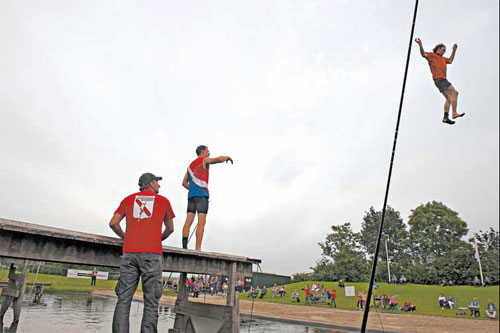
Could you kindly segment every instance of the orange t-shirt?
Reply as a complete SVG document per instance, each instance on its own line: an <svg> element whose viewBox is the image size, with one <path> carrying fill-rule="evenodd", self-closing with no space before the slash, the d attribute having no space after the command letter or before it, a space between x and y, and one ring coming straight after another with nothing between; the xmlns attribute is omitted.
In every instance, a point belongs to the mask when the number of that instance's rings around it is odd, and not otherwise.
<svg viewBox="0 0 500 333"><path fill-rule="evenodd" d="M426 54L431 73L434 80L439 79L446 79L446 73L447 65L449 62L449 58L446 58L439 55L433 52L427 52L424 54Z"/></svg>

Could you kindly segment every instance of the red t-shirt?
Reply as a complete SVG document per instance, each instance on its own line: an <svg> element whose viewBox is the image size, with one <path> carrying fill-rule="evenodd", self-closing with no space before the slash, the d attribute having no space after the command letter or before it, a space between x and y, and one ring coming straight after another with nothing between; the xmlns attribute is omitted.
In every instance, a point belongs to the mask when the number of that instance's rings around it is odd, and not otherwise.
<svg viewBox="0 0 500 333"><path fill-rule="evenodd" d="M332 299L336 299L336 295L337 293L335 288L333 288L331 292L331 297Z"/></svg>
<svg viewBox="0 0 500 333"><path fill-rule="evenodd" d="M161 242L162 230L162 224L164 220L167 221L174 218L175 216L168 199L149 190L145 190L140 192L132 194L122 200L114 214L126 215L126 227L123 250L124 253L131 252L145 252L162 254L162 246Z"/></svg>
<svg viewBox="0 0 500 333"><path fill-rule="evenodd" d="M307 285L305 288L305 294L306 296L310 296L311 294L310 289Z"/></svg>

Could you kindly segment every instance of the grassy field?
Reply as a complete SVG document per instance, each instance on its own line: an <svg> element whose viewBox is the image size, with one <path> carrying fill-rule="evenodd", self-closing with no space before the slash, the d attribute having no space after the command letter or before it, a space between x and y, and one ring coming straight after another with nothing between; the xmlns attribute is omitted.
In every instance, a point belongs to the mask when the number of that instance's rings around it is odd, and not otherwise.
<svg viewBox="0 0 500 333"><path fill-rule="evenodd" d="M397 313L407 315L424 315L445 317L470 318L468 310L462 310L468 315L456 315L458 307L467 307L473 298L477 297L481 307L481 315L484 320L485 316L484 311L488 300L490 297L498 308L499 303L499 286L477 288L468 286L459 286L447 287L410 284L400 285L395 285L384 283L379 283L380 288L375 290L373 294L387 294L389 297L395 295L397 298L400 307L407 300L416 304L417 310L415 313L379 309L380 312L384 312ZM267 286L267 295L262 299L257 298L256 301L262 301L278 303L293 304L300 306L304 306L305 295L302 289L307 283L311 288L312 281L296 283L286 285L286 298L272 298L271 286ZM338 287L337 282L325 282L324 284L330 291L333 285L337 290L336 308L353 310L356 309L357 297L346 297L343 289ZM438 296L442 293L445 297L452 296L455 298L455 309L441 309L438 302ZM361 291L367 291L368 283L346 283L347 286L355 286L356 294ZM297 289L301 303L292 303L291 298L294 289ZM241 293L239 299L252 300L247 297L247 293ZM329 307L327 305L314 304L310 306Z"/></svg>
<svg viewBox="0 0 500 333"><path fill-rule="evenodd" d="M485 318L484 312L488 298L492 298L495 305L499 306L499 286L480 288L465 286L442 287L411 284L401 285L395 285L380 283L380 288L374 291L379 294L386 293L389 297L396 295L400 306L407 300L416 304L418 310L414 313L383 310L378 311L412 315L416 314L445 317L471 318L466 310L467 315L456 315L458 307L467 307L473 297L477 297L481 306L481 317ZM89 293L96 290L114 290L117 281L97 280L97 286L90 286L90 279L69 278L62 276L39 274L29 273L28 281L33 282L35 278L37 282L53 283L45 288L45 292L51 293L66 292ZM269 285L267 295L262 299L257 298L256 301L262 301L278 303L293 304L300 306L304 306L305 295L302 289L306 283L312 286L312 281L308 281L286 285L286 298L272 298L271 288ZM337 290L337 308L355 310L357 301L357 297L346 297L343 289L339 288L336 282L327 282L323 284L330 290L334 285ZM455 309L440 309L438 302L438 297L441 293L446 296L455 296ZM356 293L367 290L368 283L347 283L346 285L355 287ZM295 288L298 292L302 303L292 303L290 296ZM0 275L0 280L7 281L8 270L4 270ZM247 293L240 293L240 299L251 300L251 298L247 298ZM165 291L165 295L177 295L171 291ZM314 304L310 306L327 307L327 305ZM137 291L142 291L140 283Z"/></svg>
<svg viewBox="0 0 500 333"><path fill-rule="evenodd" d="M53 285L44 287L44 292L53 293L71 292L76 293L90 293L96 290L114 290L117 281L107 280L96 280L96 286L90 286L90 279L74 278L70 278L63 276L43 274L38 274L38 276L34 273L29 273L28 278L28 282L34 282L34 281L42 283L50 283ZM0 281L7 281L8 270L4 270L0 275ZM165 290L164 295L177 295L174 292ZM138 291L142 292L141 284L139 282ZM29 288L27 292L29 293Z"/></svg>

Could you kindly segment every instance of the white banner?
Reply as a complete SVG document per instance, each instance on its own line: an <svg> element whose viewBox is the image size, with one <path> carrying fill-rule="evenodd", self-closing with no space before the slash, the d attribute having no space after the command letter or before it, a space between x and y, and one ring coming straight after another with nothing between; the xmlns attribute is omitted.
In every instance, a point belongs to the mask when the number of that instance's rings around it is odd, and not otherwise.
<svg viewBox="0 0 500 333"><path fill-rule="evenodd" d="M355 287L353 286L346 286L345 289L345 295L346 297L351 296L355 296Z"/></svg>
<svg viewBox="0 0 500 333"><path fill-rule="evenodd" d="M88 270L87 270L68 269L67 272L67 277L76 278L85 278L89 279L92 275L92 271ZM107 280L109 272L99 271L97 273L97 279L100 280Z"/></svg>

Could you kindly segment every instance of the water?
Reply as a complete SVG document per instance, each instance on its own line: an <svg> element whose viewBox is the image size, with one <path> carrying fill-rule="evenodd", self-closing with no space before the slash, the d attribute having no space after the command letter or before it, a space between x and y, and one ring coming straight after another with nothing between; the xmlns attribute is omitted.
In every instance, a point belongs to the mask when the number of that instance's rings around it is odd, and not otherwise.
<svg viewBox="0 0 500 333"><path fill-rule="evenodd" d="M111 331L112 320L116 299L90 296L86 294L65 294L51 295L45 294L41 300L47 305L23 305L20 322L17 332L58 333L76 332L87 333L107 333ZM311 333L328 332L336 332L331 330L319 329L270 321L257 320L251 322L250 332L255 333L283 332L292 333L298 333L307 332ZM173 327L175 315L168 306L159 306L158 332L168 332L168 329ZM143 309L143 303L134 301L131 306L130 321L130 332L139 332ZM9 326L12 321L13 312L10 308L4 318L4 325ZM240 327L241 333L248 332L249 325L248 321L243 321ZM3 332L9 332L6 328Z"/></svg>

